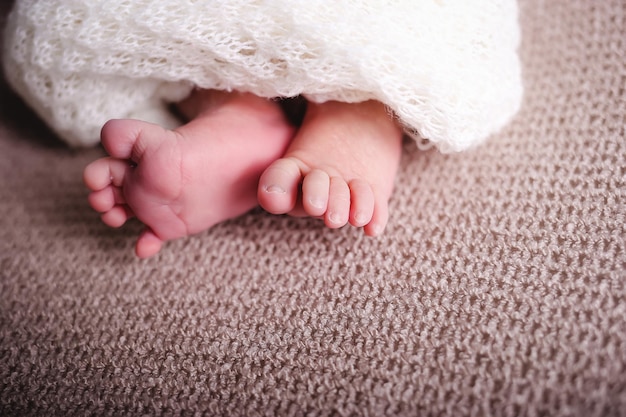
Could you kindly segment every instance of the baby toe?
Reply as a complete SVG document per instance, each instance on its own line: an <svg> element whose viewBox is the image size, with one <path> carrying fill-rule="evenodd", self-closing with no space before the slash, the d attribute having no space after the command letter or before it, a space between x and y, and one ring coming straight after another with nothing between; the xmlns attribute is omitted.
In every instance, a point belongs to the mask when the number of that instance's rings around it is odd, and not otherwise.
<svg viewBox="0 0 626 417"><path fill-rule="evenodd" d="M365 181L356 179L350 182L349 184L351 200L349 223L356 227L362 227L371 222L374 213L375 201L374 193L371 186Z"/></svg>
<svg viewBox="0 0 626 417"><path fill-rule="evenodd" d="M349 221L350 207L350 190L347 183L341 177L331 177L330 184L328 206L324 219L325 219L325 224L330 228L338 228L344 226Z"/></svg>
<svg viewBox="0 0 626 417"><path fill-rule="evenodd" d="M318 169L314 169L304 177L302 185L302 204L305 212L312 217L316 217L323 216L327 209L329 197L330 185L330 176L325 172Z"/></svg>
<svg viewBox="0 0 626 417"><path fill-rule="evenodd" d="M114 185L120 187L129 167L128 163L125 161L113 158L102 158L93 162L86 167L83 173L83 179L86 186L93 191L99 191L113 184Z"/></svg>
<svg viewBox="0 0 626 417"><path fill-rule="evenodd" d="M138 257L144 259L156 255L160 250L163 244L163 240L158 237L151 229L147 228L140 236L137 241L135 248L135 252Z"/></svg>
<svg viewBox="0 0 626 417"><path fill-rule="evenodd" d="M106 212L110 210L115 206L120 204L124 204L125 202L123 194L120 188L108 186L101 190L92 192L88 197L89 203L94 210L98 212Z"/></svg>
<svg viewBox="0 0 626 417"><path fill-rule="evenodd" d="M101 218L104 223L109 226L115 228L121 227L128 219L132 217L132 213L128 207L124 205L116 205L110 210L102 214Z"/></svg>
<svg viewBox="0 0 626 417"><path fill-rule="evenodd" d="M108 154L115 158L124 160L133 159L136 161L140 158L150 143L160 140L169 131L158 125L138 120L130 119L116 119L108 121L102 128L101 133L101 142Z"/></svg>
<svg viewBox="0 0 626 417"><path fill-rule="evenodd" d="M386 200L376 200L374 207L374 212L371 220L364 228L365 234L369 236L375 237L381 235L386 227L389 218L388 203Z"/></svg>
<svg viewBox="0 0 626 417"><path fill-rule="evenodd" d="M296 205L302 176L299 165L292 158L283 158L274 162L265 170L260 179L257 196L260 204L264 209L273 214L284 214L293 210Z"/></svg>

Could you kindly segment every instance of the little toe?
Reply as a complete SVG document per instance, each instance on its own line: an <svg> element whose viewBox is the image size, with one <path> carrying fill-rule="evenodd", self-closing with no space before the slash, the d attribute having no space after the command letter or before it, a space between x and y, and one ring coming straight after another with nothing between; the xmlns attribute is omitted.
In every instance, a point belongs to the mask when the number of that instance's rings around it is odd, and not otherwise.
<svg viewBox="0 0 626 417"><path fill-rule="evenodd" d="M155 255L159 252L163 245L163 240L158 237L151 229L145 229L141 234L138 239L136 243L135 249L136 255L140 258L144 259Z"/></svg>
<svg viewBox="0 0 626 417"><path fill-rule="evenodd" d="M290 158L283 158L276 161L269 166L260 177L258 191L257 195L259 203L264 209L273 214L284 214L290 212L295 208L297 199L299 192L299 186L302 179L301 169L296 161Z"/></svg>
<svg viewBox="0 0 626 417"><path fill-rule="evenodd" d="M124 205L116 205L111 209L103 213L101 216L102 221L107 225L111 227L116 228L120 227L129 219L134 216L128 207Z"/></svg>
<svg viewBox="0 0 626 417"><path fill-rule="evenodd" d="M356 227L362 227L371 222L374 213L375 201L374 193L371 186L365 181L357 179L350 182L349 185L351 197L350 216L349 223Z"/></svg>
<svg viewBox="0 0 626 417"><path fill-rule="evenodd" d="M323 216L327 210L330 187L330 178L328 174L322 170L314 169L305 176L302 183L302 203L304 211L309 215L313 217Z"/></svg>
<svg viewBox="0 0 626 417"><path fill-rule="evenodd" d="M119 159L111 158L101 158L88 165L84 170L83 175L83 179L86 186L93 191L99 191L113 184L118 187L122 185L125 176L129 167L128 162Z"/></svg>
<svg viewBox="0 0 626 417"><path fill-rule="evenodd" d="M324 218L326 226L330 228L338 228L344 226L349 221L350 207L350 190L347 183L341 177L331 177L330 184L328 207Z"/></svg>

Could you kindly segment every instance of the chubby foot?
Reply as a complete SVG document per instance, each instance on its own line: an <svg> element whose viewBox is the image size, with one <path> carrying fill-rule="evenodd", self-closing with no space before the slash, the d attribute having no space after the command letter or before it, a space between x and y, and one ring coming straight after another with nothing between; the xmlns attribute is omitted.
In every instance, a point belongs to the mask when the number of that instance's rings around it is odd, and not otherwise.
<svg viewBox="0 0 626 417"><path fill-rule="evenodd" d="M201 232L222 221L238 216L257 206L256 191L259 177L266 167L283 154L294 134L294 129L287 121L276 103L247 94L196 92L199 96L187 101L182 110L194 119L174 131L166 130L157 125L134 120L112 120L105 124L101 133L102 143L110 156L95 161L85 168L84 180L91 193L89 197L90 205L101 214L103 222L112 227L121 227L129 218L136 217L147 226L136 242L136 253L141 259L156 254L165 241Z"/></svg>
<svg viewBox="0 0 626 417"><path fill-rule="evenodd" d="M402 148L402 132L381 103L370 101L354 104L331 102L320 104L310 104L301 128L283 158L277 160L266 169L259 182L258 199L261 206L271 213L278 214L306 215L322 219L329 228L340 228L348 223L357 227L363 227L366 234L374 237L383 232L388 220L388 202L391 195Z"/></svg>

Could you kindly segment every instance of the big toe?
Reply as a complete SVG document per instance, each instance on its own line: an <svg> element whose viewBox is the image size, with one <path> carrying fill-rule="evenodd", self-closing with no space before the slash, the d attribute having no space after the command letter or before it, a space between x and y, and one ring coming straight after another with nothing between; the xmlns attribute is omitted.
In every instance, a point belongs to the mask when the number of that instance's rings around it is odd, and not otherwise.
<svg viewBox="0 0 626 417"><path fill-rule="evenodd" d="M101 141L108 154L115 158L122 159L131 159L135 160L139 159L150 143L162 139L166 130L158 125L138 120L130 119L114 119L109 121L102 127L101 134Z"/></svg>
<svg viewBox="0 0 626 417"><path fill-rule="evenodd" d="M297 161L291 158L282 158L271 164L263 173L259 181L258 193L257 195L259 203L264 209L273 214L284 214L289 212L295 208L298 197L300 184L302 179L301 169Z"/></svg>

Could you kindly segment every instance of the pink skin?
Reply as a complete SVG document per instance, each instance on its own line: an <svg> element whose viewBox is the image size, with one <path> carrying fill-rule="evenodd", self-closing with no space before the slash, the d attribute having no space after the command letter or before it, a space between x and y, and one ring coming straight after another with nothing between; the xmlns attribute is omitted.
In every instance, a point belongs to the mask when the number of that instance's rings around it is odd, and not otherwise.
<svg viewBox="0 0 626 417"><path fill-rule="evenodd" d="M85 168L84 180L91 192L89 199L91 206L100 213L104 223L112 227L119 227L134 215L147 226L136 242L136 254L143 259L157 254L164 242L200 232L222 221L236 217L257 206L256 191L260 175L271 163L282 156L293 137L295 128L287 122L277 103L247 94L210 92L198 90L178 107L191 121L175 130L166 130L156 125L135 120L112 120L105 124L101 133L101 140L110 157L98 159Z"/></svg>
<svg viewBox="0 0 626 417"><path fill-rule="evenodd" d="M157 254L164 242L203 231L222 221L239 216L260 204L271 213L310 216L323 219L328 228L338 228L348 223L364 229L366 234L374 236L382 232L388 220L388 204L401 152L401 130L379 102L310 104L303 123L295 138L295 128L289 124L277 103L247 94L198 90L177 106L190 122L173 131L148 123L135 120L112 120L104 125L101 135L102 143L110 156L95 161L85 168L84 180L91 192L89 202L96 211L101 212L104 223L112 227L120 227L130 218L135 216L147 226L136 242L136 254L143 259Z"/></svg>
<svg viewBox="0 0 626 417"><path fill-rule="evenodd" d="M376 236L383 232L388 220L388 204L400 158L402 146L402 131L380 102L371 101L354 104L331 102L320 104L310 104L302 125L284 157L271 164L259 179L258 199L261 206L271 213L278 214L306 215L323 219L328 228L339 228L349 223L354 226L363 228L367 235Z"/></svg>

